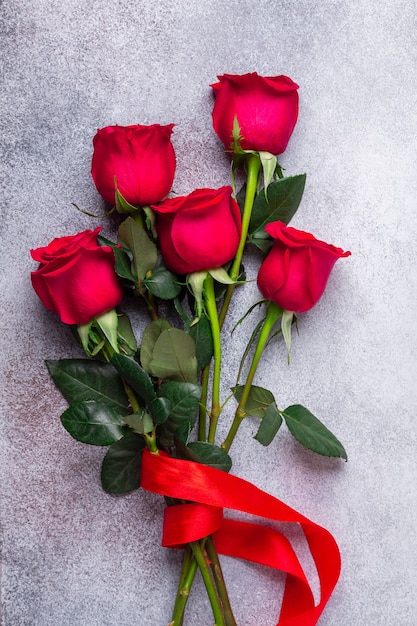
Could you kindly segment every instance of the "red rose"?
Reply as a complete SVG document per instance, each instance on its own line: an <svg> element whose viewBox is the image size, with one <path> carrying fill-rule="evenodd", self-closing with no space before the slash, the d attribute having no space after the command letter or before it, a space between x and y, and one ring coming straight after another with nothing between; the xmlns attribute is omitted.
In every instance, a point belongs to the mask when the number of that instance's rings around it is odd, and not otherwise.
<svg viewBox="0 0 417 626"><path fill-rule="evenodd" d="M241 138L240 147L245 150L266 151L276 155L284 152L296 123L298 115L298 85L286 76L268 77L261 77L256 72L243 75L231 75L227 74L218 77L220 82L212 85L216 98L212 114L214 130L224 144L227 150L230 150L235 116L239 124Z"/></svg>
<svg viewBox="0 0 417 626"><path fill-rule="evenodd" d="M156 227L163 258L168 268L179 274L183 274L216 268L232 259L238 247L241 233L241 220L239 208L236 201L232 197L232 189L229 185L216 190L210 189L197 189L187 196L168 199L153 208L157 213Z"/></svg>
<svg viewBox="0 0 417 626"><path fill-rule="evenodd" d="M149 126L136 125L126 126L109 126L99 130L93 140L94 148L91 173L97 190L106 202L115 204L115 176L118 190L130 204L137 207L147 206L160 201L170 192L174 178L176 161L171 139L173 124L162 126L156 124Z"/></svg>
<svg viewBox="0 0 417 626"><path fill-rule="evenodd" d="M312 234L288 226L278 221L267 225L265 229L275 240L271 250L261 265L258 275L258 287L265 298L274 302L284 309L300 313L308 310L314 306L323 294L330 273L334 265L339 258L349 256L351 253L316 239Z"/></svg>
<svg viewBox="0 0 417 626"><path fill-rule="evenodd" d="M114 270L115 260L113 250L107 246L102 247L97 244L97 236L102 228L98 227L93 231L87 230L76 235L54 239L48 246L31 250L31 257L41 264L38 270L31 273L32 286L46 308L56 313L65 324L84 324L118 305L122 299L122 291Z"/></svg>

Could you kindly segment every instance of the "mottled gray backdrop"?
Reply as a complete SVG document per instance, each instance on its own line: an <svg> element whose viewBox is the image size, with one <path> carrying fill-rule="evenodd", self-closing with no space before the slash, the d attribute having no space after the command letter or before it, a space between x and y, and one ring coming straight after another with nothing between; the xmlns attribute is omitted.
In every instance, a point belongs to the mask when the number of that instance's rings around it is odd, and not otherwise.
<svg viewBox="0 0 417 626"><path fill-rule="evenodd" d="M281 407L300 401L320 417L347 447L349 463L317 457L295 443L285 429L266 451L252 438L257 424L247 421L233 447L234 472L287 502L335 534L344 560L340 582L320 622L324 626L415 626L417 609L416 457L417 453L416 318L417 77L416 70L417 10L415 0L318 0L155 1L147 0L4 0L2 4L3 74L1 233L1 354L2 358L1 515L2 535L1 614L3 626L163 626L168 624L181 556L159 547L163 503L161 497L138 492L119 498L103 494L98 480L103 450L74 442L58 420L66 404L48 377L43 359L80 355L68 329L44 309L31 289L29 274L34 267L27 250L46 244L50 239L96 226L97 221L73 209L71 202L97 214L104 209L90 178L91 140L97 128L110 124L177 123L173 139L179 161L174 190L182 195L202 186L219 187L229 182L229 164L211 126L212 95L208 86L221 73L289 74L300 86L300 119L282 162L287 174L308 173L305 196L293 224L353 253L337 263L324 297L316 308L301 317L289 367L280 343L269 347L256 381L274 391ZM225 559L225 570L239 626L274 626L278 615L282 577L260 567ZM239 329L225 358L223 397L234 382L232 375L250 330L252 321ZM200 582L190 602L186 626L213 624ZM252 282L240 290L226 333L258 295ZM246 266L253 278L256 258L251 256ZM232 412L226 411L223 433ZM114 234L110 220L105 231Z"/></svg>

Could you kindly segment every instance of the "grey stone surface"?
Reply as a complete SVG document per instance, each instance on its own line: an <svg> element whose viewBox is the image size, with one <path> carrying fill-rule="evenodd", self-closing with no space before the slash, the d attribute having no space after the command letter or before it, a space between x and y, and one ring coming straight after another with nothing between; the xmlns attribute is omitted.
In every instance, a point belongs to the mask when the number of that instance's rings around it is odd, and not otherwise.
<svg viewBox="0 0 417 626"><path fill-rule="evenodd" d="M109 124L176 123L174 139L178 162L175 190L183 194L202 186L219 187L229 181L229 165L211 126L212 97L208 85L221 73L289 74L300 86L300 119L290 144L281 160L288 173L308 172L307 190L294 224L352 252L352 256L337 263L324 297L316 308L301 317L289 368L282 348L270 346L256 381L275 391L281 406L300 401L321 417L345 444L350 458L347 464L317 457L299 447L285 432L265 451L253 439L254 423L245 424L233 449L234 472L272 493L334 533L343 554L341 579L320 622L323 626L414 626L417 612L417 549L416 302L417 93L416 54L417 11L415 1L271 0L191 1L77 0L4 0L2 5L3 73L1 234L2 246L1 298L2 416L0 453L2 558L1 573L1 623L5 626L143 626L168 624L181 556L159 547L162 512L162 498L139 492L119 498L103 494L98 478L103 450L76 443L62 428L58 417L66 404L49 379L42 359L78 355L68 330L43 308L31 289L29 248L45 245L51 238L95 226L94 220L72 209L71 202L98 213L103 208L89 175L92 136L97 128ZM277 620L283 577L258 567L225 559L225 569L239 626L272 626ZM199 582L190 602L186 625L213 623ZM247 340L247 327L240 329L225 357L224 395L234 381L227 378ZM241 290L229 318L236 321L258 294L251 283ZM255 258L248 260L248 272L255 272Z"/></svg>

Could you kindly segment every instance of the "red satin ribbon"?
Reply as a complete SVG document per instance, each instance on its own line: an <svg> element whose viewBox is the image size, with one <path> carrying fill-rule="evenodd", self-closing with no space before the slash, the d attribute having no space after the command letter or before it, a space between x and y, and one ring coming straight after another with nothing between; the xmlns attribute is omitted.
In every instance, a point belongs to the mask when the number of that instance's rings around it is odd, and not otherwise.
<svg viewBox="0 0 417 626"><path fill-rule="evenodd" d="M282 502L248 482L219 470L196 463L171 458L164 454L156 455L144 450L142 462L141 485L145 490L171 497L195 502L166 508L165 513L162 546L177 547L213 534L217 550L221 554L241 558L268 566L287 573L286 581L280 616L277 626L315 626L340 576L340 553L333 536L327 531ZM312 592L299 561L288 539L279 531L262 525L223 518L223 508L236 510L274 521L299 523L306 537L317 571L320 582L320 603L315 607Z"/></svg>

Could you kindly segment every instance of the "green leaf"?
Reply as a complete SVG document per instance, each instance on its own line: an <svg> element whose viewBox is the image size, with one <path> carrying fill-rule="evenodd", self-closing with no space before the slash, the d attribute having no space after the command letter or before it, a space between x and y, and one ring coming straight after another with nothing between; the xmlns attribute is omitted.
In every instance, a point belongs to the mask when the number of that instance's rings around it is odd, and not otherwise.
<svg viewBox="0 0 417 626"><path fill-rule="evenodd" d="M292 405L281 412L289 430L296 440L305 447L321 455L332 457L339 457L347 460L347 454L341 442L307 409L300 405Z"/></svg>
<svg viewBox="0 0 417 626"><path fill-rule="evenodd" d="M145 410L140 410L140 411L124 417L123 420L126 425L137 433L142 435L145 433L152 433L153 429L153 422L151 416Z"/></svg>
<svg viewBox="0 0 417 626"><path fill-rule="evenodd" d="M125 352L129 354L135 354L137 349L137 342L128 316L121 312L119 312L118 319L118 332L119 340L121 344L121 348Z"/></svg>
<svg viewBox="0 0 417 626"><path fill-rule="evenodd" d="M103 460L101 472L101 480L103 488L106 492L114 494L124 494L140 487L140 474L142 454L145 444L142 436L134 432L130 432L117 442L112 445L109 449Z"/></svg>
<svg viewBox="0 0 417 626"><path fill-rule="evenodd" d="M109 246L111 247L114 253L115 257L115 268L116 274L120 277L135 283L136 281L134 276L131 270L131 259L127 252L113 242L100 235L98 237L98 241L100 245Z"/></svg>
<svg viewBox="0 0 417 626"><path fill-rule="evenodd" d="M112 366L108 364L86 359L63 359L61 360L50 360L46 361L47 368L54 382L68 402L72 404L88 400L100 402L111 408L120 415L127 414L129 403L121 378Z"/></svg>
<svg viewBox="0 0 417 626"><path fill-rule="evenodd" d="M64 427L71 435L75 439L84 443L101 446L108 446L122 438L125 432L120 414L105 404L89 400L74 404L67 409L61 416L61 420Z"/></svg>
<svg viewBox="0 0 417 626"><path fill-rule="evenodd" d="M254 438L265 446L269 445L272 441L277 433L282 423L282 418L274 402L266 409L260 425Z"/></svg>
<svg viewBox="0 0 417 626"><path fill-rule="evenodd" d="M139 281L144 279L148 271L153 270L158 260L156 245L149 238L144 229L139 226L132 217L128 217L119 227L119 236L122 242L128 247L132 254L133 258L133 265Z"/></svg>
<svg viewBox="0 0 417 626"><path fill-rule="evenodd" d="M170 405L170 413L168 419L158 429L158 440L161 447L172 447L178 439L180 443L186 444L188 440L189 434L196 421L201 393L201 389L200 385L189 383L169 381L162 385L158 393L165 398Z"/></svg>
<svg viewBox="0 0 417 626"><path fill-rule="evenodd" d="M112 364L120 374L125 381L142 399L146 403L153 418L155 424L161 423L167 419L169 412L169 404L165 401L157 397L152 381L148 375L132 357L115 353L111 360Z"/></svg>
<svg viewBox="0 0 417 626"><path fill-rule="evenodd" d="M243 212L244 205L246 194L246 183L245 183L236 195L236 199L242 214Z"/></svg>
<svg viewBox="0 0 417 626"><path fill-rule="evenodd" d="M264 231L260 230L255 232L254 234L249 237L248 241L259 249L265 254L267 253L272 246L274 240Z"/></svg>
<svg viewBox="0 0 417 626"><path fill-rule="evenodd" d="M203 312L198 322L190 326L191 320L189 324L186 325L186 330L191 336L195 342L195 346L198 370L201 371L205 366L209 364L214 352L212 334L210 324L206 315Z"/></svg>
<svg viewBox="0 0 417 626"><path fill-rule="evenodd" d="M163 384L158 391L158 396L169 400L170 410L168 419L178 425L186 419L193 427L196 421L202 390L200 385L191 383L168 381Z"/></svg>
<svg viewBox="0 0 417 626"><path fill-rule="evenodd" d="M227 472L229 472L232 466L232 460L225 450L213 444L205 442L195 442L188 444L188 449L191 450L194 460L202 464Z"/></svg>
<svg viewBox="0 0 417 626"><path fill-rule="evenodd" d="M254 385L252 385L250 391L248 399L245 408L245 413L254 417L262 418L265 412L271 404L275 402L273 394L267 389ZM240 402L244 386L242 385L238 385L231 389L237 401Z"/></svg>
<svg viewBox="0 0 417 626"><path fill-rule="evenodd" d="M179 294L181 290L181 285L177 282L178 280L177 276L164 267L159 268L151 276L142 281L143 283L152 294L157 297L164 300L170 300L176 298Z"/></svg>
<svg viewBox="0 0 417 626"><path fill-rule="evenodd" d="M148 375L132 357L116 353L115 353L111 359L111 363L130 387L148 404L156 397L156 393L154 389L152 381Z"/></svg>
<svg viewBox="0 0 417 626"><path fill-rule="evenodd" d="M189 437L191 430L191 425L190 423L185 421L175 430L173 434L173 438L175 442L179 442L185 446L188 442Z"/></svg>
<svg viewBox="0 0 417 626"><path fill-rule="evenodd" d="M140 361L145 371L150 373L150 365L152 361L155 343L163 331L171 327L171 324L165 319L161 318L154 321L147 325L143 333L140 351Z"/></svg>
<svg viewBox="0 0 417 626"><path fill-rule="evenodd" d="M268 185L268 194L267 199L263 190L257 194L254 202L249 229L249 240L252 241L253 235L259 231L263 231L266 224L276 221L283 221L286 225L291 220L298 208L302 197L305 185L306 174L281 179Z"/></svg>
<svg viewBox="0 0 417 626"><path fill-rule="evenodd" d="M197 382L197 361L194 340L185 332L172 327L163 331L158 338L154 346L153 356L150 366L150 370L153 375L159 378L187 382Z"/></svg>

